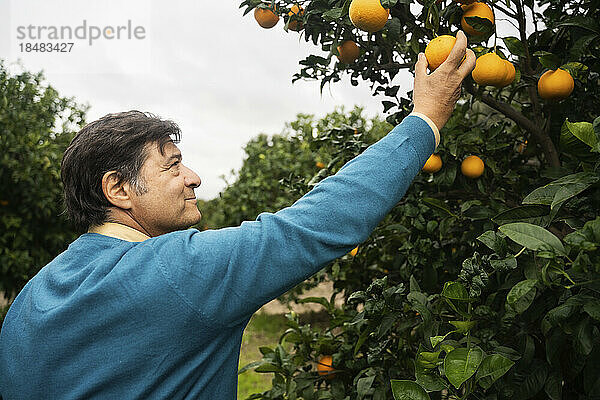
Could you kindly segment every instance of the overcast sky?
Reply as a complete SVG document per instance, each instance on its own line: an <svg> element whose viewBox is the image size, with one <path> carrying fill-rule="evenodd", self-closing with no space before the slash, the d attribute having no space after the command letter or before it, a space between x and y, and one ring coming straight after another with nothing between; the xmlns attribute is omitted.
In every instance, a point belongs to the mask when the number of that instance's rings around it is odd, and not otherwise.
<svg viewBox="0 0 600 400"><path fill-rule="evenodd" d="M297 113L312 113L320 117L333 110L336 105L352 106L363 105L370 117L382 111L379 98L372 97L368 84L352 88L347 77L320 95L318 82L291 82L293 74L299 70L298 61L310 54L322 54L319 48L302 40L297 32L284 32L282 19L273 29L260 29L251 13L243 17L238 0L206 1L102 0L0 0L0 23L1 27L0 56L10 64L21 58L25 69L34 72L44 70L47 81L64 96L73 96L81 103L89 103L88 123L108 113L134 109L151 112L176 121L183 131L182 148L185 162L200 175L203 184L196 191L198 198L211 199L226 186L220 176L242 165L244 144L261 132L272 134L281 132L285 122L294 120ZM37 27L29 33L28 25L55 27L67 26L74 30L86 20L86 39L58 40L53 42L75 42L70 53L21 53L20 44L39 42ZM89 45L91 25L100 28L112 27L114 37L118 26L127 26L130 19L133 27L142 26L144 39L128 39L125 30L121 31L121 39L97 39ZM413 84L408 74L395 80L409 91ZM18 26L24 26L25 39L19 39ZM51 34L49 28L42 31L42 35Z"/></svg>
<svg viewBox="0 0 600 400"><path fill-rule="evenodd" d="M282 19L273 29L260 28L251 13L243 17L238 0L205 1L200 0L0 0L0 57L8 63L11 70L18 71L17 60L21 60L24 68L32 72L44 71L47 82L56 88L62 96L75 97L78 102L89 105L88 122L110 113L134 109L148 111L178 123L183 133L181 146L185 163L200 175L203 184L195 192L200 199L214 198L226 185L221 177L242 166L243 146L258 133L280 133L286 122L293 121L297 113L309 113L321 117L341 104L349 109L356 105L364 106L368 117L382 113L381 98L372 97L369 83L365 82L357 87L350 86L348 77L326 88L321 97L318 82L299 81L292 85L292 76L300 70L298 62L310 54L326 55L295 32L284 32ZM22 46L40 41L38 35L48 38L53 26L61 34L86 35L83 39L66 37L53 43L74 43L70 52L58 53L22 52ZM412 75L403 70L393 81L405 92L412 89ZM498 17L498 31L515 35L512 27ZM110 40L103 38L90 40L105 29Z"/></svg>

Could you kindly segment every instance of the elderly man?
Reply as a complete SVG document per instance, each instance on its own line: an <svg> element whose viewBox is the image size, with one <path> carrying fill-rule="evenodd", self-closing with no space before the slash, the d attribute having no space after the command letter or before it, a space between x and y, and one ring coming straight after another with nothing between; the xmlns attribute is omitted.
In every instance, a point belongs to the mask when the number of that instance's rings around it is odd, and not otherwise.
<svg viewBox="0 0 600 400"><path fill-rule="evenodd" d="M462 31L447 61L429 75L423 53L417 62L414 92L414 112L388 134L288 208L275 213L265 213L236 227L201 232L188 228L201 220L193 190L201 184L199 176L184 165L177 144L180 131L174 123L135 111L108 115L83 127L67 149L61 166L68 213L75 223L89 230L44 268L23 289L8 312L0 336L0 395L7 399L235 399L239 351L243 331L254 311L304 280L363 241L399 200L439 142L439 129L446 123L460 94L461 83L474 67L475 58Z"/></svg>

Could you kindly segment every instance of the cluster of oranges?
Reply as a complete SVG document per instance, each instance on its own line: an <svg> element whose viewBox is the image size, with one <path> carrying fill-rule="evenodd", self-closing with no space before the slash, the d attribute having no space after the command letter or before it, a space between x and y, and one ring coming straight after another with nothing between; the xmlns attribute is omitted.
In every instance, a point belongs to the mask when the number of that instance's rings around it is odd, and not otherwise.
<svg viewBox="0 0 600 400"><path fill-rule="evenodd" d="M512 62L500 57L495 51L481 55L477 59L475 68L472 72L472 79L481 86L494 86L500 88L510 85L515 80L516 70ZM541 98L547 100L561 100L567 98L572 92L574 88L574 81L570 73L562 68L545 72L538 80L538 93ZM476 37L482 34L466 22L468 17L476 17L488 20L493 26L494 22L494 14L490 6L483 2L471 0L460 0L463 13L461 24L464 31L468 34ZM432 40L427 46L425 52L429 65L430 70L435 70L448 56L456 40L452 35L442 35Z"/></svg>
<svg viewBox="0 0 600 400"><path fill-rule="evenodd" d="M493 86L502 88L513 83L516 76L516 69L512 62L501 57L494 51L479 56L476 61L476 65L472 73L473 80L480 86ZM539 97L546 100L562 100L570 96L574 88L574 79L566 69L547 70L539 79L537 86ZM485 3L473 0L454 0L460 3L463 10L461 24L464 31L471 36L483 35L467 22L466 18L475 17L486 19L494 25L494 14L492 9ZM443 63L450 53L456 41L456 37L449 35L441 35L430 41L425 50L425 55L428 61L429 68L432 72ZM486 165L479 157L472 155L463 160L461 164L461 171L464 176L471 178L479 178L483 173ZM442 161L440 155L434 154L426 162L423 171L429 173L437 173L442 167Z"/></svg>
<svg viewBox="0 0 600 400"><path fill-rule="evenodd" d="M513 63L493 51L481 55L477 58L475 67L471 74L473 79L479 86L493 86L502 88L512 84L516 76L516 69ZM360 30L371 33L379 31L384 28L389 18L390 10L384 8L379 0L351 0L349 8L349 16L353 25ZM548 70L539 78L537 87L539 96L546 100L561 100L567 98L572 92L574 88L574 81L570 73L564 69ZM482 36L484 32L479 31L469 23L468 18L475 17L487 20L494 26L495 21L493 9L485 2L474 0L453 0L459 3L463 11L461 22L462 29L468 34L475 37ZM442 35L435 38L426 46L425 53L431 72L439 67L447 58L457 39L450 35ZM276 25L279 19L276 5L272 3L263 3L262 7L256 8L254 15L260 26L267 28L271 28ZM341 63L348 64L355 62L360 55L360 47L352 40L345 40L337 48L337 57ZM482 175L485 168L483 161L479 157L472 155L463 160L460 171L469 178L477 178ZM305 12L299 5L293 5L288 12L288 28L295 31L300 31L303 27L302 18ZM422 170L429 173L438 172L442 166L442 161L439 155L433 154L426 163ZM318 168L324 168L323 163L317 163Z"/></svg>
<svg viewBox="0 0 600 400"><path fill-rule="evenodd" d="M278 14L277 4L263 3L263 7L257 7L254 11L254 16L259 25L264 28L267 29L273 28L278 22L280 18ZM293 5L288 12L288 17L290 20L288 24L288 29L295 31L300 31L303 27L302 18L304 14L304 10L298 5Z"/></svg>
<svg viewBox="0 0 600 400"><path fill-rule="evenodd" d="M384 9L381 5L380 0L352 0L349 9L349 17L354 26L364 31L371 33L379 31L384 27L389 17L389 9ZM266 2L254 9L254 16L259 25L266 29L274 28L280 19L276 3ZM339 61L344 64L350 64L356 61L360 54L360 49L356 42L352 40L344 40L337 48L337 56ZM298 5L293 5L288 12L288 29L294 31L299 31L303 29L303 22L304 12L303 8Z"/></svg>
<svg viewBox="0 0 600 400"><path fill-rule="evenodd" d="M477 155L472 155L467 157L462 161L461 166L461 171L463 175L469 178L474 179L479 178L483 173L485 168L485 164ZM436 154L434 154L429 157L424 166L422 170L427 173L435 173L442 169L442 160L440 156Z"/></svg>

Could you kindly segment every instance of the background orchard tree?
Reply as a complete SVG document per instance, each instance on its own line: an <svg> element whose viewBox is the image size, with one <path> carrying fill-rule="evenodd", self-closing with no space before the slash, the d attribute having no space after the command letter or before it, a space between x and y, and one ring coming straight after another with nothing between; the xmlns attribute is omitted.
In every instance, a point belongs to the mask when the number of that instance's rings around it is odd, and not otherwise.
<svg viewBox="0 0 600 400"><path fill-rule="evenodd" d="M10 299L16 295L33 275L66 247L75 238L76 233L66 220L60 176L60 164L63 153L74 135L84 123L86 108L75 103L73 99L61 97L55 89L45 83L42 73L34 74L25 71L12 75L0 60L0 290L6 298Z"/></svg>
<svg viewBox="0 0 600 400"><path fill-rule="evenodd" d="M355 257L344 256L327 267L326 274L347 301L342 309L335 308L331 299L315 299L331 314L330 328L322 332L300 325L296 316L289 314L289 329L280 339L295 344L289 353L281 346L262 350L264 358L247 367L274 374L272 389L253 398L363 399L411 398L514 399L597 399L600 387L600 173L599 64L600 9L598 1L518 0L488 1L475 7L492 10L494 21L487 12L473 12L474 5L448 1L381 0L386 25L378 31L350 19L358 3L377 9L372 0L300 1L303 13L288 16L293 2L248 0L241 3L247 12L259 6L284 17L284 32L291 21L301 22L301 35L325 52L300 61L301 69L292 79L318 79L322 87L348 76L353 84L368 84L381 99L388 122L395 124L411 111L410 93L405 98L393 80L401 69L412 70L419 54L433 38L470 27L479 34L468 37L478 57L493 53L515 66L514 80L504 84L503 68L484 67L484 74L498 80L467 79L461 101L442 133L442 142L437 151L443 165L438 172L420 174L400 204L381 223ZM362 137L363 145L357 144L353 124L340 124L310 141L311 149L345 154L323 173L282 182L300 195L316 182L340 168L347 157L359 154L375 138ZM463 160L476 154L485 164L482 174L464 174ZM332 379L317 373L316 363L324 355L331 355L336 376ZM343 42L357 43L358 57L345 58ZM539 79L560 67L556 86ZM505 21L505 32L495 32L499 21Z"/></svg>

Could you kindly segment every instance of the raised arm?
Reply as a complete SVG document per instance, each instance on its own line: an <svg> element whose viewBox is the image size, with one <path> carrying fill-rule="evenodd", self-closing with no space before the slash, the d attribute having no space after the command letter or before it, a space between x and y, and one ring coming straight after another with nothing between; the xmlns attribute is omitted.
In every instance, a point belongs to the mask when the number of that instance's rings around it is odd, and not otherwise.
<svg viewBox="0 0 600 400"><path fill-rule="evenodd" d="M437 130L443 126L449 117L460 92L460 83L472 68L463 64L474 64L472 52L459 68L459 63L465 54L466 38L462 35L447 62L430 75L426 74L427 62L422 55L417 63L414 95L415 111L423 116L410 115L387 135L341 168L336 174L325 179L291 206L274 213L261 213L255 221L245 221L238 227L200 232L192 230L179 234L179 246L155 244L162 259L171 264L168 269L169 279L182 283L177 290L206 318L229 325L241 323L265 303L280 295L315 273L327 263L343 255L368 237L375 227L403 196L415 176L435 149Z"/></svg>

